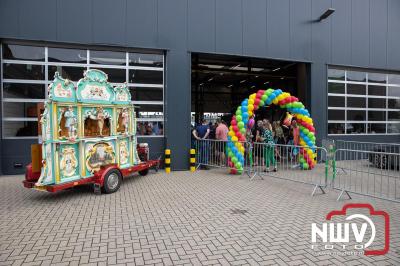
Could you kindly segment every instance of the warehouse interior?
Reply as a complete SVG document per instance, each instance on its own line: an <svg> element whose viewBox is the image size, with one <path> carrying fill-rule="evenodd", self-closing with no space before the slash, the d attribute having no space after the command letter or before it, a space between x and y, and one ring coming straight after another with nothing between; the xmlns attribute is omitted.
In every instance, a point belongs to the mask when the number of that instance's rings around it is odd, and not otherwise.
<svg viewBox="0 0 400 266"><path fill-rule="evenodd" d="M225 121L229 121L231 115L244 98L261 89L274 88L278 88L290 93L298 98L309 107L309 97L308 93L310 85L309 78L310 69L309 64L300 62L267 59L263 59L235 56L194 53L192 57L191 90L191 116L192 125L196 124L203 117L212 123L218 117L222 117ZM285 112L274 106L269 106L259 110L256 115L260 117L270 117L277 121Z"/></svg>

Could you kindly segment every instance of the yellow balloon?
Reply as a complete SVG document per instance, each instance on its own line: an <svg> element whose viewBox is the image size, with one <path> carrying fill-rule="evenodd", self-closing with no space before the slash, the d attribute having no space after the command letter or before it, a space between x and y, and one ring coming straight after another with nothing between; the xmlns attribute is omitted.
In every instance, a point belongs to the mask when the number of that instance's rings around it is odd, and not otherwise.
<svg viewBox="0 0 400 266"><path fill-rule="evenodd" d="M232 140L233 142L237 142L238 140L239 139L235 136L232 136Z"/></svg>
<svg viewBox="0 0 400 266"><path fill-rule="evenodd" d="M248 101L248 105L253 105L254 103L254 99L249 99Z"/></svg>
<svg viewBox="0 0 400 266"><path fill-rule="evenodd" d="M240 151L242 152L240 153L244 153L245 150L244 147L241 147Z"/></svg>
<svg viewBox="0 0 400 266"><path fill-rule="evenodd" d="M253 111L249 110L248 113L250 118L253 114Z"/></svg>
<svg viewBox="0 0 400 266"><path fill-rule="evenodd" d="M229 131L228 135L232 137L234 136L234 132L233 131Z"/></svg>
<svg viewBox="0 0 400 266"><path fill-rule="evenodd" d="M278 104L278 100L277 97L271 102L276 105Z"/></svg>
<svg viewBox="0 0 400 266"><path fill-rule="evenodd" d="M253 100L253 102L256 97L256 93L254 93L250 95L249 99Z"/></svg>
<svg viewBox="0 0 400 266"><path fill-rule="evenodd" d="M254 110L254 106L249 104L248 107L249 112L250 111Z"/></svg>

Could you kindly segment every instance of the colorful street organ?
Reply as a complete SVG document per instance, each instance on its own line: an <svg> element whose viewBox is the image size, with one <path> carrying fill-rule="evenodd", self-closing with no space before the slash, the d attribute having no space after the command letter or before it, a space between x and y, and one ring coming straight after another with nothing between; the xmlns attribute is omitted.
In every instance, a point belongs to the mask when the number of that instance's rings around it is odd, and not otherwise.
<svg viewBox="0 0 400 266"><path fill-rule="evenodd" d="M140 161L140 158L148 158L148 154L139 156L138 150L148 153L146 144L138 145L136 135L136 117L134 107L131 102L131 95L126 85L113 87L109 84L107 74L99 70L92 69L84 72L84 78L80 79L76 88L71 81L64 79L56 72L54 80L48 88L48 99L45 103L45 108L40 120L42 136L41 159L40 175L34 168L34 162L38 158L32 158L33 162L27 167L25 187L46 190L51 192L86 183L93 183L97 189L109 193L116 192L121 184L123 177L138 172L143 175L147 174L150 167L158 166L159 160Z"/></svg>

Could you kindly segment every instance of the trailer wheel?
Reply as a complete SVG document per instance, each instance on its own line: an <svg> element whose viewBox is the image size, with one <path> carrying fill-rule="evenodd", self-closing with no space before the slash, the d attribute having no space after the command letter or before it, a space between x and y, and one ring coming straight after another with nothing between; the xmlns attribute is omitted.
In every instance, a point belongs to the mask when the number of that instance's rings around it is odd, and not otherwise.
<svg viewBox="0 0 400 266"><path fill-rule="evenodd" d="M102 188L103 192L108 194L116 192L120 187L122 182L122 176L120 172L116 169L111 169L113 170L108 171L104 178L104 183Z"/></svg>
<svg viewBox="0 0 400 266"><path fill-rule="evenodd" d="M139 171L139 174L142 176L146 176L148 174L149 170L150 169L146 169Z"/></svg>

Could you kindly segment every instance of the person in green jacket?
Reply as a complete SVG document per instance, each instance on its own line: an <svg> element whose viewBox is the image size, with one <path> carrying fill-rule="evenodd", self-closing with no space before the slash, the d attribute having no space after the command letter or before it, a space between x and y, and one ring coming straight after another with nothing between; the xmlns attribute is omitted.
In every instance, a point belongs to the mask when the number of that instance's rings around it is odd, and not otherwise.
<svg viewBox="0 0 400 266"><path fill-rule="evenodd" d="M270 171L270 165L272 164L274 168L273 171L275 172L277 171L277 167L275 157L275 155L274 148L275 150L274 143L272 127L271 123L266 119L264 119L263 122L263 129L262 134L261 136L264 143L265 143L264 154L266 169L263 171L268 172Z"/></svg>

